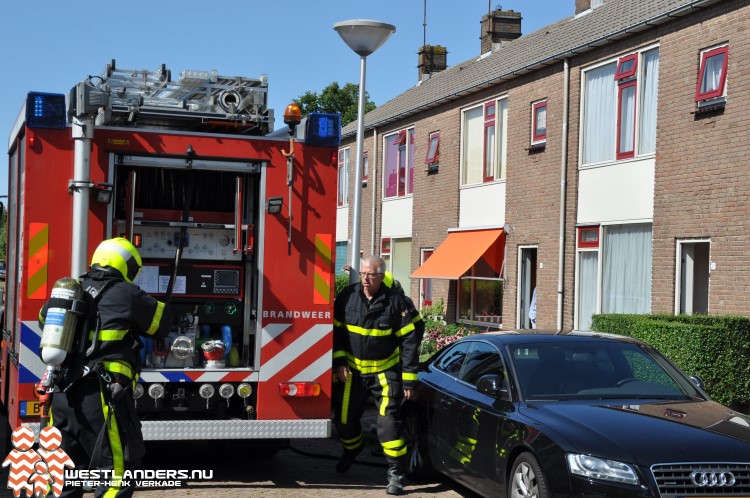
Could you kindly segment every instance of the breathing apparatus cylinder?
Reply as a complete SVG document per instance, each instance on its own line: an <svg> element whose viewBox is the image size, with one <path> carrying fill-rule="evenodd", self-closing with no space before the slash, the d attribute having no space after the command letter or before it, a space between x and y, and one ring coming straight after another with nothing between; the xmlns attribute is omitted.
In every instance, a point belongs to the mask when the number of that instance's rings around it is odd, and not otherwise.
<svg viewBox="0 0 750 498"><path fill-rule="evenodd" d="M74 307L76 301L83 301L83 290L79 281L74 278L66 277L57 280L52 288L50 302L46 315L40 346L40 355L43 362L50 366L60 366L65 360L72 347L78 327L79 314Z"/></svg>

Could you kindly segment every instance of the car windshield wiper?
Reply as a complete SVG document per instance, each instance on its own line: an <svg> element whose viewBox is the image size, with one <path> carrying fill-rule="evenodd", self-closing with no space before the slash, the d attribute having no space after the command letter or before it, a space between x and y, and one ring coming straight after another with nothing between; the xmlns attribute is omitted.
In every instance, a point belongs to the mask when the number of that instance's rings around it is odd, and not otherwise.
<svg viewBox="0 0 750 498"><path fill-rule="evenodd" d="M681 400L690 399L683 396L667 395L656 395L652 394L648 395L638 394L620 394L618 395L606 395L598 396L585 399L598 400L628 399L637 399L641 400L645 399L654 400L668 400L672 401L677 400Z"/></svg>

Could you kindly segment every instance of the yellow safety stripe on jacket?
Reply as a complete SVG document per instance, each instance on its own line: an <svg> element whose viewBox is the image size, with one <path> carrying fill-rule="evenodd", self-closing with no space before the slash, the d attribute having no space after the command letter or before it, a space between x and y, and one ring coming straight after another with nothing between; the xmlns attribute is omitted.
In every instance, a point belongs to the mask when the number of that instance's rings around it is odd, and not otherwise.
<svg viewBox="0 0 750 498"><path fill-rule="evenodd" d="M99 330L98 335L98 340L105 341L112 341L123 340L126 335L128 334L129 330L125 329L126 330ZM94 340L95 331L89 331L89 340Z"/></svg>
<svg viewBox="0 0 750 498"><path fill-rule="evenodd" d="M114 498L121 489L121 481L124 474L124 459L122 443L120 437L119 430L116 418L113 413L111 417L109 414L110 406L106 403L102 392L101 399L103 414L105 420L109 420L109 424L106 424L113 464L114 476L112 486L108 488L102 498Z"/></svg>
<svg viewBox="0 0 750 498"><path fill-rule="evenodd" d="M333 352L333 358L338 358L345 357L347 356L345 351L341 350L339 350Z"/></svg>
<svg viewBox="0 0 750 498"><path fill-rule="evenodd" d="M376 337L379 336L388 336L392 334L392 329L368 329L361 327L353 325L346 324L345 327L349 332L359 334L359 335Z"/></svg>
<svg viewBox="0 0 750 498"><path fill-rule="evenodd" d="M402 380L409 381L415 381L419 378L417 373L413 373L403 372L402 375Z"/></svg>
<svg viewBox="0 0 750 498"><path fill-rule="evenodd" d="M379 415L383 418L386 414L386 408L389 402L389 396L390 392L386 377L384 373L381 373L377 376L382 389L381 400L379 411Z"/></svg>
<svg viewBox="0 0 750 498"><path fill-rule="evenodd" d="M128 364L120 361L102 361L102 365L107 371L120 374L126 376L130 380L134 380L133 369Z"/></svg>
<svg viewBox="0 0 750 498"><path fill-rule="evenodd" d="M344 327L345 325L344 323L339 321L335 319L333 321L333 325L336 327Z"/></svg>
<svg viewBox="0 0 750 498"><path fill-rule="evenodd" d="M400 348L397 347L388 359L381 360L364 360L356 358L351 353L346 353L348 363L350 367L355 369L363 374L370 374L383 372L400 363Z"/></svg>
<svg viewBox="0 0 750 498"><path fill-rule="evenodd" d="M385 454L392 457L398 457L406 454L407 450L404 439L403 438L397 440L382 442L381 445Z"/></svg>
<svg viewBox="0 0 750 498"><path fill-rule="evenodd" d="M150 326L147 332L149 335L153 335L159 328L163 312L165 308L165 304L157 301L157 308L153 318Z"/></svg>
<svg viewBox="0 0 750 498"><path fill-rule="evenodd" d="M415 330L415 327L413 322L409 323L409 324L397 331L396 331L395 335L398 337L402 337L410 333Z"/></svg>

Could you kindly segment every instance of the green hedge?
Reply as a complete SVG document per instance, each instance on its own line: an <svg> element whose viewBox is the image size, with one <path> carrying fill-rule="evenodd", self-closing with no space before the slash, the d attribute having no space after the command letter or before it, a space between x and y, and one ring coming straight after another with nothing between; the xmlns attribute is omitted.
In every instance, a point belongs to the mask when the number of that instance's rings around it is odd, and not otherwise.
<svg viewBox="0 0 750 498"><path fill-rule="evenodd" d="M335 278L335 296L337 296L343 289L349 285L349 275L337 275Z"/></svg>
<svg viewBox="0 0 750 498"><path fill-rule="evenodd" d="M739 316L684 315L642 315L602 314L593 316L592 330L630 336L641 340L655 347L688 374L699 376L704 382L706 392L716 401L746 411L750 397L750 319Z"/></svg>

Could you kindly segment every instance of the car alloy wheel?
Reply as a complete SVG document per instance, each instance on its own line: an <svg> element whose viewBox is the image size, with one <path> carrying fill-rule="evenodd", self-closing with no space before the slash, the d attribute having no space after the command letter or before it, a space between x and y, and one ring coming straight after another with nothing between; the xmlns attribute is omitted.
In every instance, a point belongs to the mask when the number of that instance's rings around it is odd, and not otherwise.
<svg viewBox="0 0 750 498"><path fill-rule="evenodd" d="M538 463L535 457L528 452L520 454L514 464L509 483L509 489L508 496L512 498L549 498L549 493L547 487L546 480Z"/></svg>

